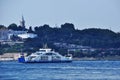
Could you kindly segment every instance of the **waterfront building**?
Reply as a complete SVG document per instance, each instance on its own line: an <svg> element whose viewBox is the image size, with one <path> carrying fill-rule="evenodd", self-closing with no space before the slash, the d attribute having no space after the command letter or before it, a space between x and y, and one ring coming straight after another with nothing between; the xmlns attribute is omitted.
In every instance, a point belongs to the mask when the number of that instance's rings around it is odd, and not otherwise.
<svg viewBox="0 0 120 80"><path fill-rule="evenodd" d="M12 60L16 60L20 57L20 53L6 53L2 55L0 55L0 61L5 61ZM26 54L28 53L24 53L24 56L28 55Z"/></svg>

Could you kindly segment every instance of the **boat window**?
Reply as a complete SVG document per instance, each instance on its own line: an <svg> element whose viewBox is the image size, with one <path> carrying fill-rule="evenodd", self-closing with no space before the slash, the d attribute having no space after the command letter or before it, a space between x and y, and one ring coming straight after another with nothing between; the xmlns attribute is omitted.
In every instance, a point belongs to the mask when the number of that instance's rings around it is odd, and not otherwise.
<svg viewBox="0 0 120 80"><path fill-rule="evenodd" d="M52 60L60 60L61 58L62 57L56 56L52 56Z"/></svg>
<svg viewBox="0 0 120 80"><path fill-rule="evenodd" d="M48 56L41 56L41 60L48 60Z"/></svg>
<svg viewBox="0 0 120 80"><path fill-rule="evenodd" d="M38 51L45 52L46 52L46 50L40 50Z"/></svg>
<svg viewBox="0 0 120 80"><path fill-rule="evenodd" d="M55 55L57 54L51 53L47 53L44 55Z"/></svg>
<svg viewBox="0 0 120 80"><path fill-rule="evenodd" d="M38 55L43 53L36 53Z"/></svg>

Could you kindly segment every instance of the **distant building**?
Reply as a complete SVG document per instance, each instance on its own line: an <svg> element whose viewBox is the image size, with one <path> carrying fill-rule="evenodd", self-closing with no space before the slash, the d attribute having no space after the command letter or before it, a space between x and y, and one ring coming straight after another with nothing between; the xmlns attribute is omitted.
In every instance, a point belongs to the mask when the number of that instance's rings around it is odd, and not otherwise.
<svg viewBox="0 0 120 80"><path fill-rule="evenodd" d="M13 30L10 30L6 28L2 29L0 29L0 41L10 41L12 36L15 35L13 36L17 36L23 39L29 38L33 38L37 37L37 35L32 33L26 33L28 32L25 28L25 21L23 16L22 15L22 20L20 22L20 26L24 29L22 30L17 31Z"/></svg>
<svg viewBox="0 0 120 80"><path fill-rule="evenodd" d="M97 49L95 49L89 46L85 46L73 44L61 43L54 43L54 44L56 47L68 49L68 51L72 51L76 52L74 51L85 53L93 52Z"/></svg>
<svg viewBox="0 0 120 80"><path fill-rule="evenodd" d="M12 35L13 36L14 34L14 36L18 36L18 35L27 33L27 31L19 31L9 30L9 34L8 35L10 39Z"/></svg>
<svg viewBox="0 0 120 80"><path fill-rule="evenodd" d="M19 56L20 58L20 53L6 53L2 55L0 55L0 61L5 61L14 60L18 60ZM24 56L28 55L26 54L28 53L24 53Z"/></svg>
<svg viewBox="0 0 120 80"><path fill-rule="evenodd" d="M38 35L31 33L26 33L24 34L20 34L17 36L23 39L32 38L38 37L36 36Z"/></svg>
<svg viewBox="0 0 120 80"><path fill-rule="evenodd" d="M9 35L8 37L9 31L7 28L3 28L5 29L0 29L0 41L5 41L9 40Z"/></svg>

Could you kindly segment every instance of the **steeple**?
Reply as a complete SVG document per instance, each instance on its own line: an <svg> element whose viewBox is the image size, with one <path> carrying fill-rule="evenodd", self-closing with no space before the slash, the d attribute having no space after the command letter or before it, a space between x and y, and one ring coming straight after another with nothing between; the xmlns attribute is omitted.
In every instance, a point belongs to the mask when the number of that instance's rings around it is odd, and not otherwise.
<svg viewBox="0 0 120 80"><path fill-rule="evenodd" d="M22 21L25 22L24 19L23 14L22 17Z"/></svg>
<svg viewBox="0 0 120 80"><path fill-rule="evenodd" d="M25 21L23 15L22 16L22 20L20 22L20 26L25 28Z"/></svg>

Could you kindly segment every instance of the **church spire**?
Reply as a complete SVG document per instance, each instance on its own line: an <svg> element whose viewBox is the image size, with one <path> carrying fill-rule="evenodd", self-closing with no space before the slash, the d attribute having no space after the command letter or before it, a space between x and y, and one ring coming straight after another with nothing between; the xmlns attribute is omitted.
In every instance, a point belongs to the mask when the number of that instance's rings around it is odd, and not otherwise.
<svg viewBox="0 0 120 80"><path fill-rule="evenodd" d="M22 20L20 22L20 26L25 28L25 21L23 15L22 16Z"/></svg>
<svg viewBox="0 0 120 80"><path fill-rule="evenodd" d="M22 21L25 22L24 19L23 14L22 17Z"/></svg>

